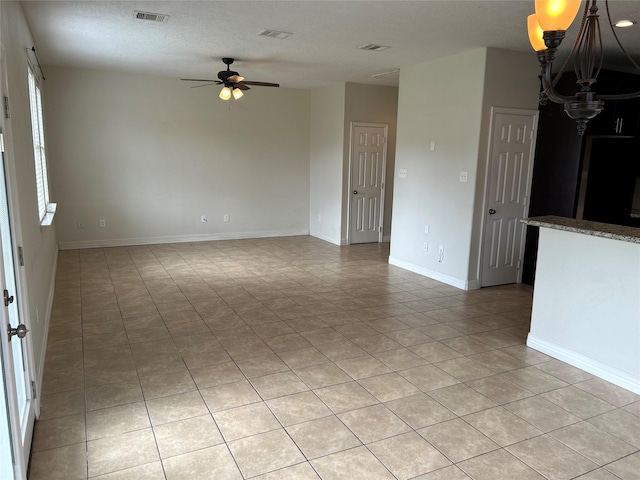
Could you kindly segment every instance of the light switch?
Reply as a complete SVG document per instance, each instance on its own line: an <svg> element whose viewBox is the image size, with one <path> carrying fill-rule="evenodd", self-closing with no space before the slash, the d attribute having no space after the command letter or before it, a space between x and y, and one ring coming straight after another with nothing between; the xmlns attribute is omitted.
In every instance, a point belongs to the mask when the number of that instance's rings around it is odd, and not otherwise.
<svg viewBox="0 0 640 480"><path fill-rule="evenodd" d="M435 151L435 141L431 141L430 144L430 151Z"/></svg>
<svg viewBox="0 0 640 480"><path fill-rule="evenodd" d="M399 169L398 174L399 178L407 178L408 170L406 169Z"/></svg>

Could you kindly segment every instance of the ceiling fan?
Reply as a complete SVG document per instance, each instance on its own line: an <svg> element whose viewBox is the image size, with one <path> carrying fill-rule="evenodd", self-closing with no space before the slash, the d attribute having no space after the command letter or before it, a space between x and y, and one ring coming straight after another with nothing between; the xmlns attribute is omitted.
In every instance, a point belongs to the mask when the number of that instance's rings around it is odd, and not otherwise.
<svg viewBox="0 0 640 480"><path fill-rule="evenodd" d="M185 81L204 82L208 82L208 84L224 85L219 95L222 100L229 100L233 94L234 99L240 99L243 95L243 91L250 89L249 85L255 86L278 87L281 85L274 83L251 81L247 81L235 71L230 70L230 65L234 63L234 59L226 57L221 59L228 69L218 72L218 80L206 79L180 79ZM199 85L196 87L205 86L209 85Z"/></svg>

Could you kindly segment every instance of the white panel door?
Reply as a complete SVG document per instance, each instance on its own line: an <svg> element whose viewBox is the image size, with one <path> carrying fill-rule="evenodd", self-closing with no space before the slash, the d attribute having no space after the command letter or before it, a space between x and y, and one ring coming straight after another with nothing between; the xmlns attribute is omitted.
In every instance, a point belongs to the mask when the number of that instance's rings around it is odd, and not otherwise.
<svg viewBox="0 0 640 480"><path fill-rule="evenodd" d="M522 259L526 226L519 221L526 216L527 197L530 180L533 130L535 123L535 115L494 113L487 183L488 189L485 216L481 286L487 286L514 283L518 282Z"/></svg>
<svg viewBox="0 0 640 480"><path fill-rule="evenodd" d="M384 192L384 177L386 165L386 141L387 125L359 124L352 124L351 133L350 176L350 225L349 240L351 244L380 242L382 238L382 223Z"/></svg>

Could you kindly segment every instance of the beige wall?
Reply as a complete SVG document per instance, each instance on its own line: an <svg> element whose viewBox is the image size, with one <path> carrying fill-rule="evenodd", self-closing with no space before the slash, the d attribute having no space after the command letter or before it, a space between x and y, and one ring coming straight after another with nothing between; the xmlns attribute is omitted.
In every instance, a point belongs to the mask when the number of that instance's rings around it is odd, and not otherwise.
<svg viewBox="0 0 640 480"><path fill-rule="evenodd" d="M341 242L343 179L345 87L344 82L326 87L311 90L310 135L310 203L309 216L310 234L314 236L338 245Z"/></svg>
<svg viewBox="0 0 640 480"><path fill-rule="evenodd" d="M108 245L304 234L308 234L309 122L309 91L253 87L240 101L223 102L217 98L218 87L189 88L190 84L169 78L80 69L48 68L45 106L48 131L53 195L58 203L58 232L61 248ZM99 227L99 219L106 219L106 228ZM230 214L230 222L222 221L225 214ZM201 215L207 215L207 223L201 223Z"/></svg>
<svg viewBox="0 0 640 480"><path fill-rule="evenodd" d="M25 266L16 266L19 283L17 298L23 321L30 331L25 340L27 348L33 353L35 372L39 392L42 378L49 320L52 306L57 249L55 219L53 227L40 227L37 203L27 75L28 68L26 48L34 45L19 2L0 2L1 16L0 35L6 70L2 75L6 75L11 114L11 118L4 120L5 132L5 157L14 235L14 246L23 246Z"/></svg>
<svg viewBox="0 0 640 480"><path fill-rule="evenodd" d="M538 88L536 59L530 55L491 49L481 49L406 68L401 71L399 100L397 144L390 262L461 288L477 288L482 209L491 106L536 109ZM408 169L407 179L397 178L398 169ZM461 183L458 178L463 171L468 173L468 183ZM444 259L439 262L439 245L444 247ZM422 249L425 242L429 244L427 253ZM433 140L436 148L431 152L430 145ZM425 224L430 226L429 234L425 233Z"/></svg>

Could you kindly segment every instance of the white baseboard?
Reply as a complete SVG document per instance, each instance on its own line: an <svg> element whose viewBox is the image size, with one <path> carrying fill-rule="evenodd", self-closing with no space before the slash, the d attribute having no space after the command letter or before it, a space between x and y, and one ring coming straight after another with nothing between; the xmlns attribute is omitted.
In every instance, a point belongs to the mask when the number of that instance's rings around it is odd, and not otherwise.
<svg viewBox="0 0 640 480"><path fill-rule="evenodd" d="M62 250L82 249L106 247L115 247L154 244L177 243L243 239L277 237L292 236L304 236L309 235L309 229L293 229L289 230L246 232L185 235L159 236L157 237L139 237L116 239L103 239L80 241L60 242L58 247Z"/></svg>
<svg viewBox="0 0 640 480"><path fill-rule="evenodd" d="M634 376L604 364L573 351L539 338L529 333L527 340L527 346L573 366L583 370L607 381L637 394L640 394L640 378Z"/></svg>
<svg viewBox="0 0 640 480"><path fill-rule="evenodd" d="M400 260L391 256L389 258L389 264L397 266L410 271L458 288L464 290L469 290L478 288L476 279L471 282L438 272L430 270L406 261Z"/></svg>
<svg viewBox="0 0 640 480"><path fill-rule="evenodd" d="M309 235L315 238L321 239L322 240L339 246L342 245L341 240L336 240L335 238L331 238L322 234L314 232L311 232Z"/></svg>

